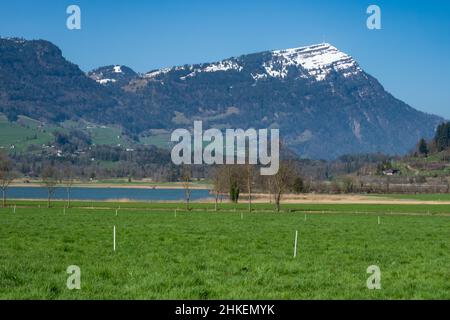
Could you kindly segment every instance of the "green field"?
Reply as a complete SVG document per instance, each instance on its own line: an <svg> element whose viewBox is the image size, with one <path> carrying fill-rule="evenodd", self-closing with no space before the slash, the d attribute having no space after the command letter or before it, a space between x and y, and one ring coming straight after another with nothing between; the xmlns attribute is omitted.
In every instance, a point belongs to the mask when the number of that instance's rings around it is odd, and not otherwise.
<svg viewBox="0 0 450 320"><path fill-rule="evenodd" d="M374 197L381 197L393 199L413 200L430 201L450 201L450 194L386 194L384 195L377 195Z"/></svg>
<svg viewBox="0 0 450 320"><path fill-rule="evenodd" d="M46 144L52 141L53 137L50 127L46 130L38 128L39 123L29 118L24 117L20 117L18 122L8 122L5 116L0 115L0 148L12 153L13 152L21 152L26 150L29 145L39 145ZM14 145L14 149L10 148Z"/></svg>
<svg viewBox="0 0 450 320"><path fill-rule="evenodd" d="M169 147L168 142L170 142L170 135L168 134L156 134L158 135L153 135L140 138L140 143L144 144L145 145L153 145L163 149L168 149Z"/></svg>
<svg viewBox="0 0 450 320"><path fill-rule="evenodd" d="M74 208L63 211L64 202L55 203L55 208L44 208L45 202L18 201L15 214L13 207L0 209L0 299L290 299L450 299L450 205L284 205L284 213L273 213L270 205L257 205L254 213L245 212L246 205L221 205L219 212L213 212L213 204L196 204L191 212L182 211L183 204L140 203L74 202ZM69 290L66 286L67 276L66 269L70 264L81 267L81 290ZM370 290L366 288L367 267L375 264L381 268L381 290ZM297 259L293 258L294 233L299 231L299 251ZM117 248L113 252L113 225L117 228Z"/></svg>
<svg viewBox="0 0 450 320"><path fill-rule="evenodd" d="M101 145L120 145L126 147L131 145L130 141L125 137L124 137L121 129L116 127L92 127L94 128L87 129L87 131L91 137L94 144Z"/></svg>
<svg viewBox="0 0 450 320"><path fill-rule="evenodd" d="M120 145L124 147L130 147L132 143L129 138L123 135L122 129L115 126L100 126L83 122L67 121L58 125L47 125L36 120L20 115L18 121L10 122L4 115L0 114L0 149L6 150L10 153L26 151L29 146L33 145L41 147L43 145L51 144L54 140L53 131L59 131L66 132L70 129L77 129L88 133L92 140L92 143L98 145Z"/></svg>

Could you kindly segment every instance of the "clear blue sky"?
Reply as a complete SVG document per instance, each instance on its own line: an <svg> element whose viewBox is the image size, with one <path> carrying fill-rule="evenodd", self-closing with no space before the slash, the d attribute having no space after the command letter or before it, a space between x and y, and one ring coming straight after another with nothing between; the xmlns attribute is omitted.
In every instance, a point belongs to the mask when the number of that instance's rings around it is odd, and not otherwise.
<svg viewBox="0 0 450 320"><path fill-rule="evenodd" d="M450 1L381 0L226 0L130 0L126 1L98 0L16 0L0 2L0 35L50 40L61 48L65 57L86 71L99 66L113 64L128 65L140 73L161 67L219 60L240 54L302 46L326 41L354 57L367 72L378 78L388 91L418 109L450 118ZM71 4L80 5L82 12L82 31L70 31L66 29L66 7ZM382 30L367 30L366 25L366 8L371 4L380 5L382 12Z"/></svg>

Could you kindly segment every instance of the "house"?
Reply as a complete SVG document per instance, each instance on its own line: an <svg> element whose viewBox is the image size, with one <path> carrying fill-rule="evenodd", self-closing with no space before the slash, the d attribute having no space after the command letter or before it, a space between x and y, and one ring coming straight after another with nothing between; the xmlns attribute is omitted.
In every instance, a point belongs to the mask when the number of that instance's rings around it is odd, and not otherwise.
<svg viewBox="0 0 450 320"><path fill-rule="evenodd" d="M389 170L384 170L383 173L383 175L389 176L398 175L400 172L400 170L396 169L387 169Z"/></svg>

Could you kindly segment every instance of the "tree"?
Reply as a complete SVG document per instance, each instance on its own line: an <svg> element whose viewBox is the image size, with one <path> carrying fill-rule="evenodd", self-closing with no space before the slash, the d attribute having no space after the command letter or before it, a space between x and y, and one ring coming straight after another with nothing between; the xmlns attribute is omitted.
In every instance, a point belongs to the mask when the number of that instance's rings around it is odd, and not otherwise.
<svg viewBox="0 0 450 320"><path fill-rule="evenodd" d="M240 188L237 181L238 180L232 179L230 181L230 200L234 203L238 203L239 199L240 192Z"/></svg>
<svg viewBox="0 0 450 320"><path fill-rule="evenodd" d="M227 185L231 202L238 203L241 191L246 184L245 178L244 167L246 167L242 165L238 165L226 165L225 175L227 181Z"/></svg>
<svg viewBox="0 0 450 320"><path fill-rule="evenodd" d="M182 172L181 174L182 178L182 182L184 190L186 207L186 210L190 210L189 206L191 193L190 185L192 177L192 175L191 168L186 165L185 164L182 168Z"/></svg>
<svg viewBox="0 0 450 320"><path fill-rule="evenodd" d="M245 164L246 183L247 190L248 196L248 209L250 213L252 210L252 187L254 176L254 166L250 164L247 164L246 166Z"/></svg>
<svg viewBox="0 0 450 320"><path fill-rule="evenodd" d="M215 167L212 174L213 184L213 190L215 197L215 211L217 211L218 201L220 195L224 192L226 183L225 184L226 174L226 168L225 166L221 166L219 167Z"/></svg>
<svg viewBox="0 0 450 320"><path fill-rule="evenodd" d="M47 188L48 195L48 199L47 206L49 209L51 205L51 200L53 196L56 191L58 183L58 173L56 169L53 165L47 165L42 171L41 176L43 185Z"/></svg>
<svg viewBox="0 0 450 320"><path fill-rule="evenodd" d="M348 193L353 193L355 190L355 181L353 177L349 176L348 176L343 179L344 191L345 193L350 194Z"/></svg>
<svg viewBox="0 0 450 320"><path fill-rule="evenodd" d="M226 174L230 199L230 201L234 203L238 203L240 195L242 185L243 185L242 181L243 175L242 176L241 166L237 165L226 165Z"/></svg>
<svg viewBox="0 0 450 320"><path fill-rule="evenodd" d="M421 155L425 155L425 157L427 157L429 153L429 150L428 145L425 139L421 138L418 144L418 150Z"/></svg>
<svg viewBox="0 0 450 320"><path fill-rule="evenodd" d="M450 122L446 122L439 125L436 131L435 137L434 139L437 149L438 152L442 151L449 147L450 147Z"/></svg>
<svg viewBox="0 0 450 320"><path fill-rule="evenodd" d="M68 164L63 167L62 172L62 177L64 185L66 189L67 195L67 207L70 208L71 200L71 189L74 183L74 177L75 177L73 168Z"/></svg>
<svg viewBox="0 0 450 320"><path fill-rule="evenodd" d="M272 187L273 181L272 177L263 177L264 185L269 195L269 203L272 204L272 199L274 199L273 193L273 189Z"/></svg>
<svg viewBox="0 0 450 320"><path fill-rule="evenodd" d="M305 189L304 184L304 179L303 181L302 177L298 176L299 177L296 177L293 183L293 191L298 194L302 193L304 190Z"/></svg>
<svg viewBox="0 0 450 320"><path fill-rule="evenodd" d="M14 175L12 163L8 156L4 153L0 153L0 187L2 191L2 206L6 208L6 192L9 186L14 179Z"/></svg>
<svg viewBox="0 0 450 320"><path fill-rule="evenodd" d="M215 211L217 211L219 194L220 194L220 176L219 171L217 168L214 170L213 177L213 191L215 195Z"/></svg>
<svg viewBox="0 0 450 320"><path fill-rule="evenodd" d="M282 196L292 185L292 177L295 176L293 167L290 161L282 161L279 168L278 173L270 177L271 183L270 183L274 197L275 204L277 213L280 211L280 205Z"/></svg>

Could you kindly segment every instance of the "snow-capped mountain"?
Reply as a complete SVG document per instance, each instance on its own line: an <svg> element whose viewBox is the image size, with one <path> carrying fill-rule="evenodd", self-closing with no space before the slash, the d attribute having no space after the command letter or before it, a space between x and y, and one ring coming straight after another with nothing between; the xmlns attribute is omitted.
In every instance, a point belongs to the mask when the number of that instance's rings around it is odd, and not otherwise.
<svg viewBox="0 0 450 320"><path fill-rule="evenodd" d="M340 72L346 77L358 74L362 72L355 60L348 55L340 51L328 43L325 43L311 46L284 50L274 51L272 61L264 65L267 74L273 77L279 77L283 78L287 76L290 67L303 68L306 72L305 77L313 77L318 81L322 81L332 72Z"/></svg>
<svg viewBox="0 0 450 320"><path fill-rule="evenodd" d="M334 158L344 154L378 152L398 154L410 151L421 137L430 138L442 118L417 111L388 93L378 81L363 70L351 56L326 43L291 49L261 52L222 60L217 62L173 67L155 70L140 75L124 65L113 65L96 69L86 75L75 65L65 60L57 47L47 41L35 41L0 39L0 111L13 120L20 114L46 121L62 121L68 119L84 119L101 124L119 124L133 137L159 129L168 132L176 128L190 128L195 120L203 120L204 127L229 128L279 128L281 137L287 146L304 157L317 158Z"/></svg>
<svg viewBox="0 0 450 320"><path fill-rule="evenodd" d="M228 71L243 72L250 76L255 80L260 80L270 78L279 78L283 79L288 77L290 73L298 77L315 79L317 81L322 81L333 72L341 73L345 77L350 77L362 73L361 69L353 58L327 43L320 44L284 50L279 50L259 53L266 58L258 65L249 65L247 59L250 56L243 56L236 58L232 58L217 62L197 65L183 66L154 70L145 74L143 78L156 80L171 72L181 72L184 74L178 79L183 80L194 77L201 73L227 72ZM252 70L248 67L255 68Z"/></svg>
<svg viewBox="0 0 450 320"><path fill-rule="evenodd" d="M133 92L141 97L140 101L153 114L158 114L158 122L151 125L169 128L192 124L193 120L200 119L213 127L279 127L287 145L306 157L333 158L346 153L380 152L391 153L404 153L410 150L421 136L429 137L433 134L435 127L442 119L417 111L386 92L379 82L364 71L352 57L327 43L282 50L269 51L235 57L216 62L167 68L152 71L138 77L122 87L128 92Z"/></svg>
<svg viewBox="0 0 450 320"><path fill-rule="evenodd" d="M112 85L110 84L121 85L125 84L132 79L138 76L136 72L135 72L130 68L125 66L117 65L110 65L112 66L107 66L96 69L89 72L88 75L90 78L103 85Z"/></svg>

